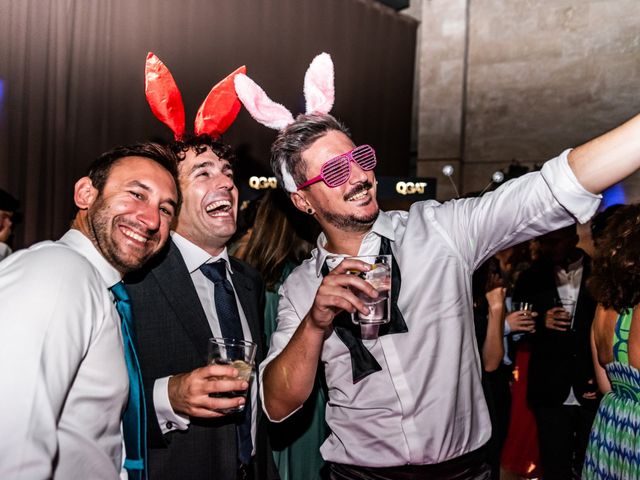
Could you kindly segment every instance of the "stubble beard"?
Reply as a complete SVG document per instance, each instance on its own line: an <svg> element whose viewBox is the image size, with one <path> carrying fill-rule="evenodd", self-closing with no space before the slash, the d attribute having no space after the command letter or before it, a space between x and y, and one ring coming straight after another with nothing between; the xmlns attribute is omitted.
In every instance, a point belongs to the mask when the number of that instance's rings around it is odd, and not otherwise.
<svg viewBox="0 0 640 480"><path fill-rule="evenodd" d="M108 208L105 204L103 199L99 198L91 208L88 217L89 224L93 237L93 242L106 260L117 270L123 274L139 269L151 257L152 252L146 251L142 258L128 259L122 252L118 244L109 233L111 225L111 232L115 231L115 223L116 217L109 217L108 212ZM124 220L124 223L131 223Z"/></svg>

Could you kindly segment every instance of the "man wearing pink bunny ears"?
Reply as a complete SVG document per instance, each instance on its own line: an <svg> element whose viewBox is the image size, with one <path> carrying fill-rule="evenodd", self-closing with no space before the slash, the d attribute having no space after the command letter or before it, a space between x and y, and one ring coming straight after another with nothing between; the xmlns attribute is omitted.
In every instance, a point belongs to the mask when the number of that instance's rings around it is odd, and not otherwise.
<svg viewBox="0 0 640 480"><path fill-rule="evenodd" d="M325 53L313 61L305 78L306 112L294 119L285 108L271 101L246 75L235 78L238 96L256 120L280 131L272 147L272 167L280 183L289 193L295 206L317 219L323 230L311 257L293 272L281 288L277 330L272 337L269 354L260 367L262 395L265 410L271 421L282 421L299 409L312 390L318 366L322 361L329 393L326 418L332 432L321 448L332 479L488 479L490 474L482 451L492 432L480 380L480 363L474 335L472 308L471 273L496 252L540 234L580 221L585 223L597 209L600 199L599 192L640 168L640 116L597 139L548 161L541 170L511 181L482 197L445 202L430 201L413 204L409 211L380 212L376 201L375 152L369 145L355 145L345 127L328 113L333 105L333 72L330 58ZM389 253L393 256L392 314L390 323L376 335L362 334L346 314L365 310L354 289L376 296L369 284L349 272L369 269L365 263L343 257Z"/></svg>

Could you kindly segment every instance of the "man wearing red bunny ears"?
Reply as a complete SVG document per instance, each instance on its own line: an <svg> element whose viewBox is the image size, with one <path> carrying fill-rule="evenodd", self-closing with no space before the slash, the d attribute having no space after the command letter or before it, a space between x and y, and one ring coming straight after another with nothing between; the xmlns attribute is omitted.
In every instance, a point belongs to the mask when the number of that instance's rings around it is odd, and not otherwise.
<svg viewBox="0 0 640 480"><path fill-rule="evenodd" d="M178 157L178 171L183 204L167 247L148 268L127 279L135 321L139 353L148 408L148 470L150 479L231 480L277 478L255 385L238 378L238 370L228 365L207 365L207 347L210 338L231 336L257 343L256 360L264 359L263 332L264 287L258 272L228 254L225 244L235 232L238 203L238 191L233 180L233 151L218 138L233 122L241 106L233 89L233 77L242 67L214 86L197 113L194 127L195 135L185 134L184 109L179 91L168 69L154 54L148 54L146 70L146 95L154 114L172 129L176 139L171 145ZM225 398L216 394L248 390L248 395ZM219 294L224 291L227 303L221 306ZM245 405L238 414L227 411Z"/></svg>
<svg viewBox="0 0 640 480"><path fill-rule="evenodd" d="M433 201L416 203L407 211L380 212L376 202L375 151L368 145L355 146L345 127L328 113L333 105L333 69L327 54L315 58L305 76L306 113L295 118L281 105L275 104L250 78L240 75L235 80L238 95L253 117L264 125L281 130L272 148L272 167L280 184L288 191L295 206L317 219L323 230L311 257L292 273L281 288L278 322L266 360L260 365L261 389L266 413L272 421L282 421L300 408L312 389L318 366L322 361L329 393L326 418L332 433L320 449L334 479L488 479L490 474L482 451L492 432L480 380L480 363L473 329L471 273L491 255L509 246L577 221L586 222L598 207L601 191L640 168L640 116L595 140L573 150L567 150L545 164L542 170L509 182L482 197L440 203ZM349 271L370 269L366 263L343 257L389 253L393 256L392 309L391 321L374 337L351 323L348 313L368 311L352 290L378 295L370 285Z"/></svg>

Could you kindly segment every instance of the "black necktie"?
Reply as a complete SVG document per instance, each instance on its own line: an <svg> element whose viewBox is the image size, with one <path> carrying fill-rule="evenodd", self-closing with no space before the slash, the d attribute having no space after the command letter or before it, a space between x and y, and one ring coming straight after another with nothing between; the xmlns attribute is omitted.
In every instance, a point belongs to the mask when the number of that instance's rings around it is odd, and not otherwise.
<svg viewBox="0 0 640 480"><path fill-rule="evenodd" d="M342 311L335 316L333 321L334 331L349 350L351 359L353 380L354 384L372 373L382 370L379 363L364 345L361 338L360 326L352 322L350 313ZM401 274L397 263L390 247L390 241L385 237L381 237L380 255L392 255L392 275L391 308L390 322L379 326L379 335L409 332L404 319L397 305L401 284ZM325 260L321 272L325 276L330 272Z"/></svg>
<svg viewBox="0 0 640 480"><path fill-rule="evenodd" d="M121 318L124 350L130 385L128 402L122 418L123 435L125 444L126 456L124 467L127 471L129 480L138 480L146 478L145 473L146 441L146 416L144 392L140 368L136 352L130 298L123 283L120 282L110 288L116 300L116 308Z"/></svg>
<svg viewBox="0 0 640 480"><path fill-rule="evenodd" d="M212 263L204 264L199 268L207 278L214 283L214 296L215 306L222 337L240 340L244 339L240 317L232 284L227 278L226 271L226 261L222 259ZM238 449L238 458L241 464L248 465L251 459L252 448L251 431L251 393L249 389L244 410L236 415L240 418L236 425Z"/></svg>

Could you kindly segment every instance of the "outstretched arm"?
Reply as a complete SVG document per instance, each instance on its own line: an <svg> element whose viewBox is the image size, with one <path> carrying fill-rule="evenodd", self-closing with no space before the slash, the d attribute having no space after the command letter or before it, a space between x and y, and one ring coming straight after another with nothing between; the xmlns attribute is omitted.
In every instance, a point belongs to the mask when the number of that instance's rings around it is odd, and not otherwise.
<svg viewBox="0 0 640 480"><path fill-rule="evenodd" d="M569 153L568 162L576 177L585 189L593 193L599 193L614 184L622 180L640 168L640 114L620 126L576 148Z"/></svg>

